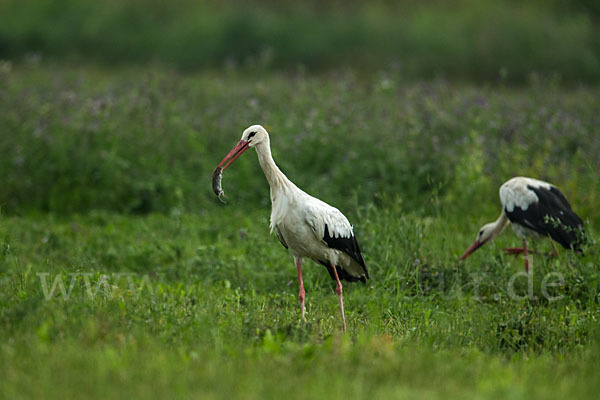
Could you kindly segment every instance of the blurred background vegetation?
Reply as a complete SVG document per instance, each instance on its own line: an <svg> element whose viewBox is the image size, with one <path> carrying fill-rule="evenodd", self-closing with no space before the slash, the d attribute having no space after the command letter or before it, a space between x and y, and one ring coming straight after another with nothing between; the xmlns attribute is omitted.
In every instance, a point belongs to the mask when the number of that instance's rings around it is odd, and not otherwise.
<svg viewBox="0 0 600 400"><path fill-rule="evenodd" d="M165 69L125 70L110 74L91 68L25 66L17 70L5 71L0 82L0 153L0 165L2 210L9 213L50 212L79 213L100 209L125 213L139 213L210 210L218 203L211 189L211 171L240 137L242 130L251 123L262 122L270 132L275 160L294 182L308 191L346 210L372 202L377 204L400 197L407 208L432 213L446 201L452 214L470 214L479 203L497 212L497 187L513 175L530 175L555 182L571 198L576 198L577 211L596 219L600 217L597 209L599 182L597 172L600 161L598 91L593 88L562 88L551 80L534 81L525 88L472 86L439 80L407 83L402 77L384 72L365 77L344 71L311 77L303 74L201 74L181 75ZM223 187L234 203L269 207L268 187L254 154L249 152L224 174Z"/></svg>
<svg viewBox="0 0 600 400"><path fill-rule="evenodd" d="M394 68L410 78L448 77L467 80L524 82L533 74L550 74L568 82L598 82L600 78L600 6L596 0L465 0L443 1L439 0L369 1L267 1L117 0L94 1L68 0L5 0L0 3L0 58L18 59L33 55L55 60L92 61L107 65L156 62L170 65L182 70L233 68L288 69L305 68L315 71L344 67L368 70Z"/></svg>

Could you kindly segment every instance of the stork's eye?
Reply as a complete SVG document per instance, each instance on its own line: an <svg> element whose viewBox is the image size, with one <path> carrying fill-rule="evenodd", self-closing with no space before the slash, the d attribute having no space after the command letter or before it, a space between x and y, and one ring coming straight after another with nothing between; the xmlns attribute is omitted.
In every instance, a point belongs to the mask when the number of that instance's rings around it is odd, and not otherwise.
<svg viewBox="0 0 600 400"><path fill-rule="evenodd" d="M255 131L251 132L248 136L248 139L250 139L254 136L255 136L257 132Z"/></svg>
<svg viewBox="0 0 600 400"><path fill-rule="evenodd" d="M479 235L479 236L483 236L482 235L484 231L485 230L480 230Z"/></svg>

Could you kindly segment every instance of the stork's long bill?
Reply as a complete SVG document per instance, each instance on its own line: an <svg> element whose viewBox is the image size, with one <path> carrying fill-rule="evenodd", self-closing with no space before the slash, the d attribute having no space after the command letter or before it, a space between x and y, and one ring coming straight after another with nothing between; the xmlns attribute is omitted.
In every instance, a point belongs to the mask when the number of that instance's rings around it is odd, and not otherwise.
<svg viewBox="0 0 600 400"><path fill-rule="evenodd" d="M240 140L225 157L216 167L215 172L219 167L223 171L231 164L242 154L249 148L249 141Z"/></svg>
<svg viewBox="0 0 600 400"><path fill-rule="evenodd" d="M461 257L460 260L464 260L465 259L471 254L486 243L485 241L481 242L483 241L476 240L465 252Z"/></svg>

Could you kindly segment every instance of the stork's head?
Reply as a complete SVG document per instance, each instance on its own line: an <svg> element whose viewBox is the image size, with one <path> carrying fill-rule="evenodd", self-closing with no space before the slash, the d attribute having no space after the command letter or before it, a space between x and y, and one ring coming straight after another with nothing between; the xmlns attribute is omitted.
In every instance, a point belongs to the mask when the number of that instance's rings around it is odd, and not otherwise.
<svg viewBox="0 0 600 400"><path fill-rule="evenodd" d="M489 223L481 227L479 232L475 241L465 252L461 257L460 260L464 260L466 258L472 253L485 244L493 239L499 232L497 228L497 224L493 222L494 223Z"/></svg>
<svg viewBox="0 0 600 400"><path fill-rule="evenodd" d="M259 144L265 142L269 140L269 136L266 130L263 126L259 125L252 125L244 130L241 138L241 142L247 142L249 147L254 147Z"/></svg>
<svg viewBox="0 0 600 400"><path fill-rule="evenodd" d="M262 143L268 143L269 137L265 128L260 125L253 125L245 129L240 140L218 165L217 168L221 168L223 171L237 159L242 154L249 148L254 147Z"/></svg>

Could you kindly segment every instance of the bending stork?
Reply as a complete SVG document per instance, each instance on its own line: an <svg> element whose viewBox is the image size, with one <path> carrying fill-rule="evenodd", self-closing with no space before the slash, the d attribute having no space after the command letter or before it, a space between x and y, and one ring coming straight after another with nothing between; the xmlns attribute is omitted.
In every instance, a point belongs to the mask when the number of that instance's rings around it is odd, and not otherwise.
<svg viewBox="0 0 600 400"><path fill-rule="evenodd" d="M224 170L244 152L249 148L255 148L257 153L260 165L270 186L270 195L272 206L270 225L271 232L275 232L281 244L293 254L297 268L302 319L305 320L305 294L301 267L303 258L309 258L325 266L332 279L336 281L336 292L339 297L339 304L344 332L346 329L341 280L366 282L369 277L364 260L350 224L347 219L339 210L304 192L288 179L276 165L271 154L269 134L261 125L253 125L246 129L238 143L217 167L215 171Z"/></svg>
<svg viewBox="0 0 600 400"><path fill-rule="evenodd" d="M480 247L493 239L511 222L514 231L523 241L523 247L503 249L509 254L524 254L525 269L528 273L529 267L528 253L526 241L527 237L549 237L560 244L565 248L580 251L581 242L584 233L582 220L571 208L570 204L560 190L551 184L540 180L524 177L515 177L504 183L500 188L499 193L502 206L502 212L496 221L485 225L480 230L476 240L465 252L460 259L463 260Z"/></svg>

